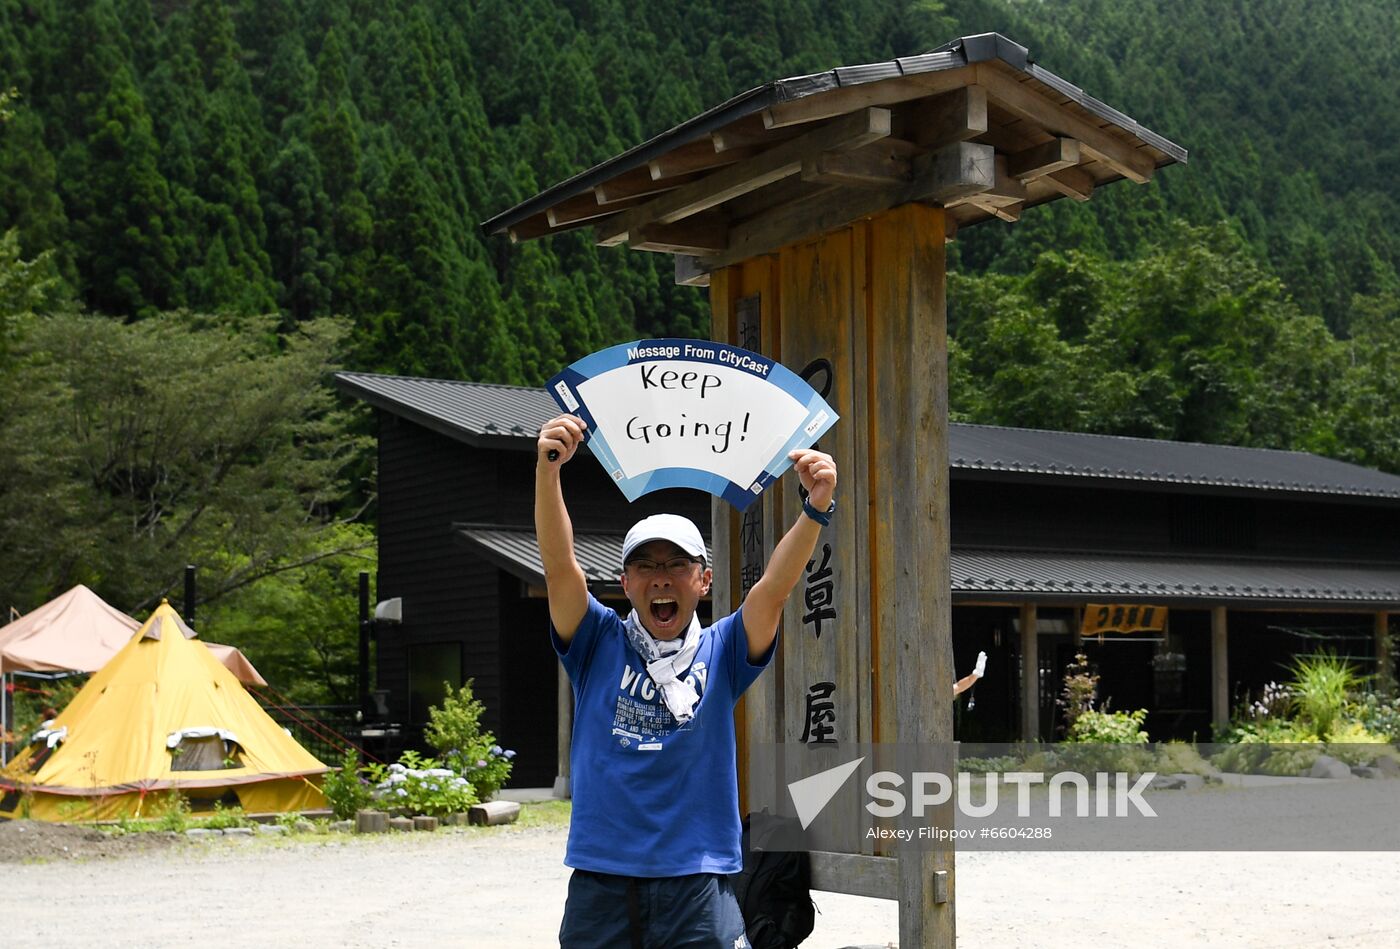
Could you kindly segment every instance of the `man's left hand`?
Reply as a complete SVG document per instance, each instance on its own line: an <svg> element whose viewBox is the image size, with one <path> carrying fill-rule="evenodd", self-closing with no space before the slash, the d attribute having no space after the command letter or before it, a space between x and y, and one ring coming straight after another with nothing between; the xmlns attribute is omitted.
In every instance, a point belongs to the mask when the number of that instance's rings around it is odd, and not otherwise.
<svg viewBox="0 0 1400 949"><path fill-rule="evenodd" d="M824 511L829 508L833 499L837 481L837 468L831 456L813 449L799 449L791 451L788 456L794 463L794 467L814 509Z"/></svg>

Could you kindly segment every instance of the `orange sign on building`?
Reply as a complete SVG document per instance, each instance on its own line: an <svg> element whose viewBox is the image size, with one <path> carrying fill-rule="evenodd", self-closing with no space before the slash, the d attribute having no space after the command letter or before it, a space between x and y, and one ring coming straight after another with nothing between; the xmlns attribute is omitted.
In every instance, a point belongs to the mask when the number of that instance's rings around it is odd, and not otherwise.
<svg viewBox="0 0 1400 949"><path fill-rule="evenodd" d="M1161 632L1165 627L1168 612L1165 607L1148 605L1114 604L1087 604L1084 611L1081 632L1082 636L1095 636L1107 632L1126 633L1149 632Z"/></svg>

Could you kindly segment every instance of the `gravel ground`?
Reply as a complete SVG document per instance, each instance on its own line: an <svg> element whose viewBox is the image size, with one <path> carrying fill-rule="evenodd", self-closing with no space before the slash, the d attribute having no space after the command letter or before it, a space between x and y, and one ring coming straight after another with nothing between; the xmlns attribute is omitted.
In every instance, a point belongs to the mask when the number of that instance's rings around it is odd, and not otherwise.
<svg viewBox="0 0 1400 949"><path fill-rule="evenodd" d="M563 826L445 829L435 834L212 839L208 841L114 842L123 853L91 840L94 850L84 855L71 835L93 833L75 828L50 828L61 849L42 859L10 849L9 838L36 833L4 824L0 836L0 911L8 945L74 946L385 947L547 947L555 944L569 870L560 865L567 831ZM1400 915L1393 898L1400 889L1400 869L1392 853L966 853L958 855L956 889L961 947L1110 945L1161 946L1327 946L1392 947L1400 944ZM892 902L818 892L819 921L808 947L887 946L897 939L897 911Z"/></svg>

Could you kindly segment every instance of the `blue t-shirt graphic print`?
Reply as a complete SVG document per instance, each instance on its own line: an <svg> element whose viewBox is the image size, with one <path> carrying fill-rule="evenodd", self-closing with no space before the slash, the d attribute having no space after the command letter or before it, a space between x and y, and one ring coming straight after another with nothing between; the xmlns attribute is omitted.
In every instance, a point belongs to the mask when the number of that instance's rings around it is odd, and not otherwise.
<svg viewBox="0 0 1400 949"><path fill-rule="evenodd" d="M573 812L565 863L577 869L641 877L737 872L742 867L733 714L737 699L770 662L777 642L756 664L749 661L741 610L700 631L701 640L693 663L683 676L700 695L693 719L682 726L669 711L640 658L627 641L623 618L590 595L588 610L570 643L565 645L551 628L551 640L572 682L576 695L571 758Z"/></svg>

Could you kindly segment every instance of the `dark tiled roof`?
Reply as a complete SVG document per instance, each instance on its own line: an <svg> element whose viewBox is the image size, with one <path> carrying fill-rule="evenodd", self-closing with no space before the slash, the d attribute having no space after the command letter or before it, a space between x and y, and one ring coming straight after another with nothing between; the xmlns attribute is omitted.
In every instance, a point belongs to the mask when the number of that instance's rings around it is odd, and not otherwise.
<svg viewBox="0 0 1400 949"><path fill-rule="evenodd" d="M880 63L840 67L818 73L773 81L745 92L621 154L556 185L483 223L488 233L499 233L563 200L580 194L630 169L641 167L675 148L770 107L843 88L959 68L980 62L998 61L1080 106L1098 120L1121 130L1164 156L1159 164L1188 161L1186 149L1149 130L1130 117L1091 96L1078 87L1032 62L1027 49L998 33L962 37L929 52Z"/></svg>
<svg viewBox="0 0 1400 949"><path fill-rule="evenodd" d="M1008 595L1083 599L1131 597L1146 601L1209 601L1358 604L1379 606L1400 604L1400 569L1357 565L1119 556L1082 554L955 550L952 557L952 589L955 594Z"/></svg>
<svg viewBox="0 0 1400 949"><path fill-rule="evenodd" d="M376 407L411 420L456 440L475 445L499 445L501 440L516 442L515 447L529 448L524 439L534 440L542 424L559 413L559 409L544 389L502 385L347 372L336 374L335 379L342 389Z"/></svg>
<svg viewBox="0 0 1400 949"><path fill-rule="evenodd" d="M1363 566L1065 554L954 549L951 560L952 592L961 598L994 597L1033 598L1039 602L1131 599L1155 602L1205 602L1295 605L1306 603L1379 607L1400 605L1400 570ZM544 585L543 570L533 529L484 525L455 525L459 537L488 561L531 584ZM591 585L616 585L623 534L581 534L575 536L576 557Z"/></svg>
<svg viewBox="0 0 1400 949"><path fill-rule="evenodd" d="M1400 477L1308 453L1114 436L973 425L953 425L950 436L950 463L953 468L1036 476L1053 475L1313 494L1333 494L1400 499Z"/></svg>
<svg viewBox="0 0 1400 949"><path fill-rule="evenodd" d="M958 424L950 426L950 465L955 471L975 472L992 477L1045 479L1055 477L1086 478L1220 489L1334 495L1400 500L1400 477L1305 453L1110 436ZM376 407L411 420L454 439L474 445L528 449L542 423L560 411L544 389L343 372L335 380L346 391Z"/></svg>
<svg viewBox="0 0 1400 949"><path fill-rule="evenodd" d="M532 529L478 524L455 524L454 528L459 539L495 565L529 583L543 586L544 574L535 533ZM624 534L619 533L575 533L575 555L590 585L618 586ZM707 557L713 558L707 544Z"/></svg>

